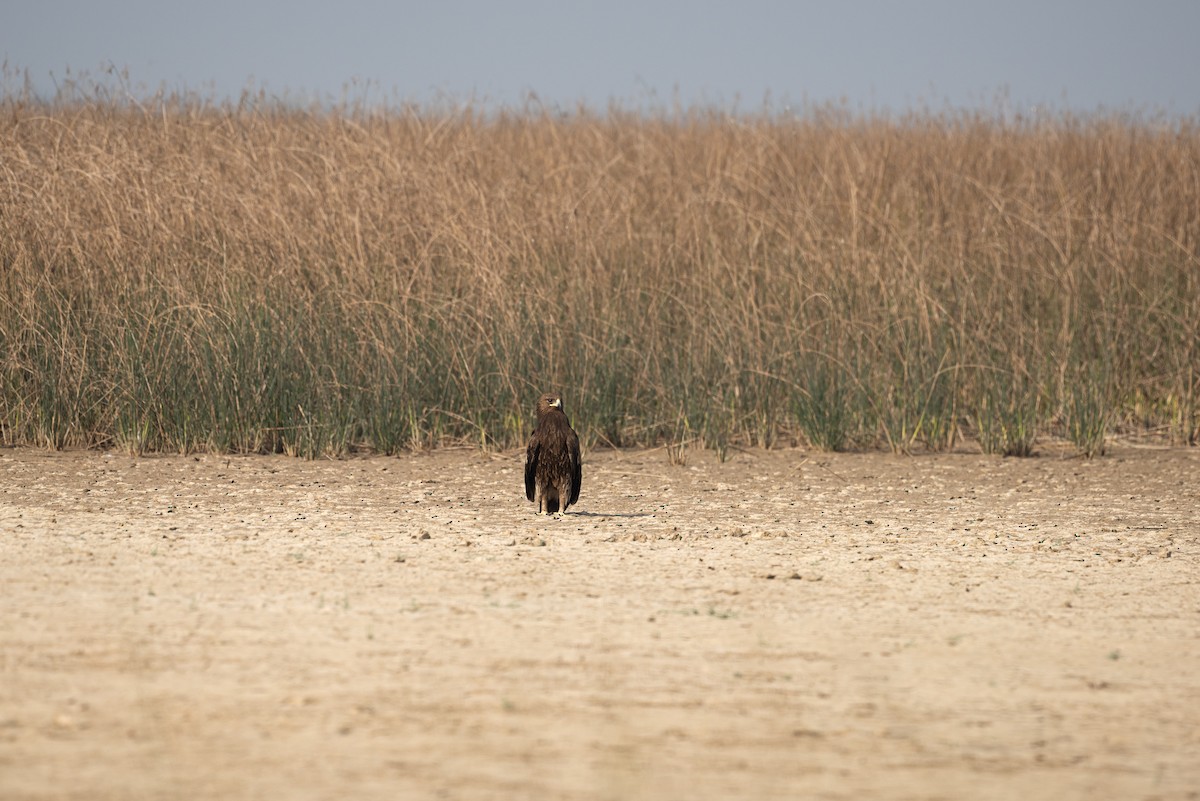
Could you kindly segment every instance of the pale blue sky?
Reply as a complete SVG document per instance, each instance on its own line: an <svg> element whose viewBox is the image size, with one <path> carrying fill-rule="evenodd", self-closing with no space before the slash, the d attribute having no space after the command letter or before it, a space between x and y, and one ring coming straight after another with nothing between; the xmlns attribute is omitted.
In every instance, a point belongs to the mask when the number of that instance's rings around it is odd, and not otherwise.
<svg viewBox="0 0 1200 801"><path fill-rule="evenodd" d="M180 88L233 97L249 86L298 98L336 99L351 81L370 97L415 101L474 98L517 105L531 92L550 105L670 103L676 95L684 102L758 108L769 93L773 106L844 100L851 108L903 110L917 105L994 108L1001 93L1015 112L1035 105L1197 115L1200 107L1200 0L1074 0L802 2L657 0L592 2L438 2L308 2L198 0L182 3L141 0L0 0L0 55L10 70L27 71L39 91L48 92L71 71L97 74L107 65L128 70L134 89Z"/></svg>

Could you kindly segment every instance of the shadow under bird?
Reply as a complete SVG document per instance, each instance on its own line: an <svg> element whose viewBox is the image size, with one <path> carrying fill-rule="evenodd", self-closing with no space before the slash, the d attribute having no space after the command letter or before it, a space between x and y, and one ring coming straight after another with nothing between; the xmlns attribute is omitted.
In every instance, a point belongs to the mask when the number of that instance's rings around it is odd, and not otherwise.
<svg viewBox="0 0 1200 801"><path fill-rule="evenodd" d="M524 474L527 499L538 504L537 514L561 514L579 499L582 475L579 439L563 409L561 395L545 394L539 398L536 408L537 423L528 444Z"/></svg>

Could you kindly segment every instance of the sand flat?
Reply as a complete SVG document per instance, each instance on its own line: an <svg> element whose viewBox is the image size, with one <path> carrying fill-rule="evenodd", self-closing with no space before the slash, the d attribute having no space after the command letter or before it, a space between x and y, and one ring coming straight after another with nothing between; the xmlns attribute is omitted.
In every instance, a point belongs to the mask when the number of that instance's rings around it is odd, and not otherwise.
<svg viewBox="0 0 1200 801"><path fill-rule="evenodd" d="M645 798L1200 798L1200 450L1118 446L1103 459L823 454L792 450L735 452L724 464L702 451L675 467L661 450L588 454L581 500L563 519L538 518L523 497L522 454L443 450L427 454L309 462L284 457L160 456L0 449L0 796L6 799Z"/></svg>

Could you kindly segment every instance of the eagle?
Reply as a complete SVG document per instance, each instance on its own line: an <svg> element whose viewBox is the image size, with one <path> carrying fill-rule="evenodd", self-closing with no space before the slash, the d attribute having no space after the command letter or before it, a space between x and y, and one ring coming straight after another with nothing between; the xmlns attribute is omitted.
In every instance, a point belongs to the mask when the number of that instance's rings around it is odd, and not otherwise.
<svg viewBox="0 0 1200 801"><path fill-rule="evenodd" d="M579 499L582 476L579 439L563 409L561 397L556 394L544 394L539 398L536 408L537 423L528 443L524 475L527 499L538 504L538 514L561 514Z"/></svg>

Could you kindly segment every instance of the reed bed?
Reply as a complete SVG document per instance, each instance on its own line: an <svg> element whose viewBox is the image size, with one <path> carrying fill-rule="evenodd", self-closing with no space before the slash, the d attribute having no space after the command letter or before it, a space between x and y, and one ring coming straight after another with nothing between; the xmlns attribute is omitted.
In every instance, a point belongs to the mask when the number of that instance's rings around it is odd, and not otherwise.
<svg viewBox="0 0 1200 801"><path fill-rule="evenodd" d="M312 457L369 448L384 453L465 441L487 448L519 445L529 433L536 394L559 388L575 425L589 446L663 445L679 461L689 448L804 443L823 449L943 450L968 440L990 453L1031 454L1039 436L1069 437L1086 456L1099 454L1114 430L1196 444L1200 425L1200 132L1194 120L1149 121L1105 114L1009 120L981 111L872 116L830 107L737 114L702 108L658 112L342 105L305 108L249 93L235 103L165 94L135 102L102 92L43 101L11 90L0 100L0 443L154 451L285 452Z"/></svg>

